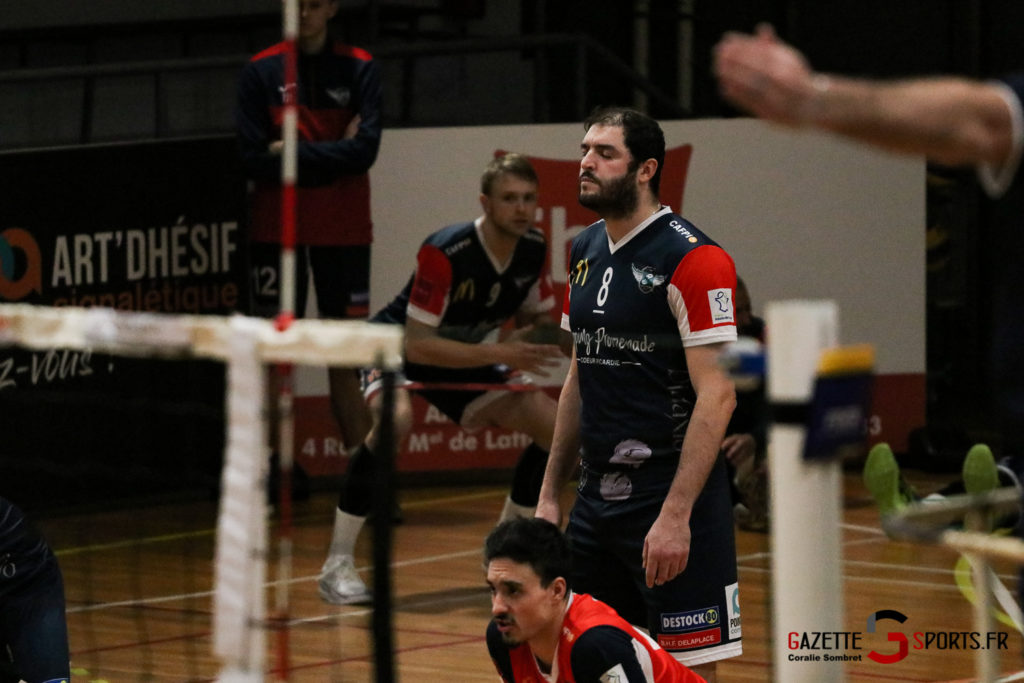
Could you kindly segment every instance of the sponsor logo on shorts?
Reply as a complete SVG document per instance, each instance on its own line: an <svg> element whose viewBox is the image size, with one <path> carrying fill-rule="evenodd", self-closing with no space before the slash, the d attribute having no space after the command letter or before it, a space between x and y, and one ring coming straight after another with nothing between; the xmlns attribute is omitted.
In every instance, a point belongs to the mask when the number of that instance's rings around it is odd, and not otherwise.
<svg viewBox="0 0 1024 683"><path fill-rule="evenodd" d="M665 633L674 633L691 631L720 625L720 614L717 606L713 606L679 613L661 614L661 625L660 632Z"/></svg>
<svg viewBox="0 0 1024 683"><path fill-rule="evenodd" d="M739 598L738 583L733 583L725 587L725 602L727 610L729 640L734 640L738 639L742 636L741 625L741 616Z"/></svg>
<svg viewBox="0 0 1024 683"><path fill-rule="evenodd" d="M670 651L688 650L706 647L720 643L722 639L720 627L684 634L659 634L657 640L659 645L664 649Z"/></svg>

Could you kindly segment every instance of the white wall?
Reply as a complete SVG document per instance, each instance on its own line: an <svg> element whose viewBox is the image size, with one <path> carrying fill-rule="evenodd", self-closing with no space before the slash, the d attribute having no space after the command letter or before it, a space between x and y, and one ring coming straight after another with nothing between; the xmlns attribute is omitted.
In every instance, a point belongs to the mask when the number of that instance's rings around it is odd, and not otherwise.
<svg viewBox="0 0 1024 683"><path fill-rule="evenodd" d="M923 161L884 154L829 137L794 133L750 120L694 122L666 128L674 139L691 139L695 146L686 193L685 216L712 234L732 254L750 290L756 311L763 313L765 301L795 298L826 298L838 301L840 314L840 337L843 343L875 343L879 373L923 373L925 369L925 166Z"/></svg>
<svg viewBox="0 0 1024 683"><path fill-rule="evenodd" d="M874 343L879 374L925 372L925 169L923 160L893 157L823 136L796 134L748 119L662 122L669 148L691 143L693 152L685 188L683 214L730 252L751 291L755 312L763 314L766 301L799 298L835 298L840 309L840 336L842 343ZM496 150L503 149L550 159L577 160L583 132L580 123L392 130L385 131L380 156L371 173L375 234L371 291L374 312L399 291L411 273L417 248L427 234L445 225L474 218L480 213L478 199L479 175ZM320 372L304 372L303 393L326 392ZM558 197L555 203L575 204L575 197ZM540 187L542 205L553 201Z"/></svg>
<svg viewBox="0 0 1024 683"><path fill-rule="evenodd" d="M924 372L924 249L925 171L923 161L888 156L825 137L793 134L750 120L663 122L668 147L690 143L694 148L686 186L683 214L731 252L751 291L757 312L767 300L789 298L834 298L839 302L842 341L878 343L880 372ZM444 224L473 218L479 213L478 192L479 173L497 148L550 158L576 159L583 131L578 123L535 126L386 130L379 159L372 172L373 205L376 235L372 289L374 310L385 302L406 281L421 239Z"/></svg>

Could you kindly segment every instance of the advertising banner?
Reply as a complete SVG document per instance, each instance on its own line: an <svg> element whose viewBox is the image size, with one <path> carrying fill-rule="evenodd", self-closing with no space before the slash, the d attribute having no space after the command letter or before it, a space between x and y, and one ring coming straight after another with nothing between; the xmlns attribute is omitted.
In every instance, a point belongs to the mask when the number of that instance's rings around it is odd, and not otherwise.
<svg viewBox="0 0 1024 683"><path fill-rule="evenodd" d="M236 169L234 143L229 139L212 139L20 152L0 154L0 181L5 197L0 210L0 301L57 306L100 306L133 311L223 315L235 311L244 294L244 182ZM5 434L0 479L5 494L15 498L42 486L51 501L74 497L137 496L217 479L223 443L223 366L208 361L152 361L58 349L38 351L0 347L0 420Z"/></svg>

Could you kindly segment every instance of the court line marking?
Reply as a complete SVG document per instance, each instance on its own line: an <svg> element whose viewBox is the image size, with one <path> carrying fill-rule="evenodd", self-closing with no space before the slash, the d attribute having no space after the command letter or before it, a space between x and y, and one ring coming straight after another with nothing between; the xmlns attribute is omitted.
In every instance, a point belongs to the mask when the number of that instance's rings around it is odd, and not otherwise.
<svg viewBox="0 0 1024 683"><path fill-rule="evenodd" d="M100 552L128 547L168 542L212 535L216 534L216 527L185 532L149 536L61 549L53 551L58 557L71 556L91 552ZM402 504L404 508L419 508L445 504L471 501L496 496L505 495L507 489L496 489L492 491L412 501ZM310 513L294 516L294 524L313 521L322 521L327 515L320 513Z"/></svg>
<svg viewBox="0 0 1024 683"><path fill-rule="evenodd" d="M215 594L213 590L195 592L109 602L68 608L66 613L78 613L125 607L133 607L209 597ZM427 564L465 557L480 555L481 549L468 550L421 557L392 562L391 567L396 568ZM264 588L269 588L285 583L290 584L303 583L317 579L319 575L313 574L304 576L293 577L284 582L280 580L271 580L264 583ZM357 567L357 571L368 571L373 568L369 565ZM485 588L481 583L481 592Z"/></svg>
<svg viewBox="0 0 1024 683"><path fill-rule="evenodd" d="M134 545L160 543L215 534L216 529L204 529L191 532L170 534L77 547L63 550L57 555L71 555L129 547ZM211 590L188 593L109 602L67 608L69 614L158 604L211 597ZM408 508L420 508L489 498L505 494L505 488L497 488L493 490L412 501L402 505ZM953 575L953 569L947 569L861 560L843 560L844 567L883 568L900 571L914 571L924 574ZM883 579L849 574L844 571L843 580L867 583L885 583L906 586L957 590L955 585L948 585L943 582ZM480 549L461 551L394 561L390 567L397 568L428 564L477 555ZM841 523L840 527L844 530L867 533L872 537L843 542L843 547L889 540L882 529L860 525ZM747 562L771 558L771 551L763 551L736 557L739 570L757 573L770 573L770 567L746 566ZM345 612L293 620L295 624L307 623L366 615L372 613L372 609L359 609ZM477 596L466 596L461 598L449 598L419 603L408 603L409 608L468 601ZM316 580L317 574L288 578L287 583L291 585ZM296 520L308 521L322 519L325 515L309 513ZM278 579L265 582L266 589L282 584ZM371 567L367 565L357 569L367 572Z"/></svg>

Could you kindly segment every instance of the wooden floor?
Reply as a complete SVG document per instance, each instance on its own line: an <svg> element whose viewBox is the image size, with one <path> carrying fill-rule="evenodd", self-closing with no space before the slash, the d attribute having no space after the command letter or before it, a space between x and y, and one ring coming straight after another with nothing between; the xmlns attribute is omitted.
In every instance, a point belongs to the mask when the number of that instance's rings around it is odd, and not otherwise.
<svg viewBox="0 0 1024 683"><path fill-rule="evenodd" d="M210 655L210 592L216 508L211 504L161 505L147 510L42 520L40 526L58 551L67 586L74 681L213 681L219 665ZM499 514L505 492L500 486L410 489L401 493L406 522L397 528L394 555L394 662L400 681L496 681L482 638L490 610L480 562L480 542ZM902 630L943 633L973 631L971 607L953 579L957 556L942 549L890 541L879 531L877 515L855 473L845 477L844 574L847 630L864 632L868 615L880 609L898 610L910 618ZM315 577L324 556L333 514L334 495L319 494L296 506L294 571L291 589L290 668L287 681L373 681L370 608L330 607L317 599ZM737 537L743 621L744 655L718 664L720 681L769 681L772 677L769 616L770 555L768 535L739 531ZM914 650L900 663L885 665L866 660L845 665L849 681L946 681L973 677L973 652L959 648ZM1002 672L1022 669L1021 635L1000 623L1008 646L1001 656ZM370 534L363 533L357 559L369 580ZM865 650L894 651L881 634L865 634ZM927 491L943 482L912 471L907 475ZM997 568L1005 584L1015 591L1016 583L1009 566Z"/></svg>

